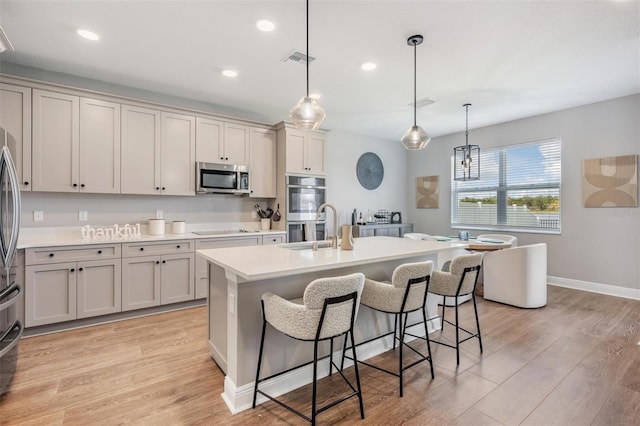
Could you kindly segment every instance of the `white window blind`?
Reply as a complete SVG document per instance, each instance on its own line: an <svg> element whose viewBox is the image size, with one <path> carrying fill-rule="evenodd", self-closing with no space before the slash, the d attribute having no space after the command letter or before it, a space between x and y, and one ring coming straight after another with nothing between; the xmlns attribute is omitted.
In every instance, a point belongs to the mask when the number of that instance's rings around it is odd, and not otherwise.
<svg viewBox="0 0 640 426"><path fill-rule="evenodd" d="M480 180L470 181L454 181L452 176L451 186L452 190L451 227L456 228L526 231L532 232L559 233L561 228L560 201L561 175L561 146L560 139L548 140L492 149L482 149L480 157L481 171Z"/></svg>

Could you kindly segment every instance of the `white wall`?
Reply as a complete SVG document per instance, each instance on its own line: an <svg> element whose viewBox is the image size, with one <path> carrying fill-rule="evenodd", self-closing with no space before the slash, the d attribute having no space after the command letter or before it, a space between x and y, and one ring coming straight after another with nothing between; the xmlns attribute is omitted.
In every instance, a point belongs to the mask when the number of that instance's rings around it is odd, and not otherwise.
<svg viewBox="0 0 640 426"><path fill-rule="evenodd" d="M582 197L582 161L587 159L640 153L640 94L626 97L497 125L470 131L470 143L479 144L481 149L560 137L562 153L562 187L561 194L562 234L558 235L516 233L520 245L543 242L548 244L548 275L593 283L640 289L640 208L584 208ZM414 223L415 231L446 236L454 232L450 226L450 160L454 146L464 144L464 133L458 133L433 139L425 150L408 158L407 186L415 187L416 176L440 175L440 209L416 209L414 191L409 191L408 220ZM483 106L474 105L478 114ZM465 117L461 108L461 120Z"/></svg>
<svg viewBox="0 0 640 426"><path fill-rule="evenodd" d="M373 215L377 210L401 211L403 215L403 222L406 216L407 192L405 187L407 152L399 142L373 138L341 131L332 131L327 134L326 143L327 200L335 205L339 213L338 224L350 224L353 208L365 215L369 209ZM356 164L361 155L367 152L372 152L378 155L383 163L384 171L384 177L380 186L373 190L368 190L361 186L356 176ZM333 220L329 212L326 217L331 227Z"/></svg>

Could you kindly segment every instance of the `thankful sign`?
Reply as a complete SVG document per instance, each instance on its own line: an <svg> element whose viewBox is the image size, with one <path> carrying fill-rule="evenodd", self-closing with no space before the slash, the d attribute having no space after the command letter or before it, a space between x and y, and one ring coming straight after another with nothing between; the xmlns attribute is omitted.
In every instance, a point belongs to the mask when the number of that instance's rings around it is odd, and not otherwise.
<svg viewBox="0 0 640 426"><path fill-rule="evenodd" d="M95 228L89 225L81 227L82 240L121 240L138 239L141 237L140 224L137 223L134 225L127 224L122 226L115 224L111 227L97 227Z"/></svg>

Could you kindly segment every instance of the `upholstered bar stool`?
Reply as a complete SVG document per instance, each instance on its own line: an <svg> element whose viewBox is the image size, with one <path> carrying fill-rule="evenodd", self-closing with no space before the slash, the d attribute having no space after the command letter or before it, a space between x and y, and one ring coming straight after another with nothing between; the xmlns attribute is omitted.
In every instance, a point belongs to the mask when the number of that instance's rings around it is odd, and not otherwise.
<svg viewBox="0 0 640 426"><path fill-rule="evenodd" d="M442 313L442 327L444 330L444 322L448 323L456 327L456 342L455 346L449 344L441 341L431 340L435 343L457 349L456 350L457 365L460 363L459 349L460 344L472 338L478 338L481 352L483 351L482 344L479 320L476 302L475 289L482 261L482 253L474 253L476 254L463 255L455 257L449 265L448 271L434 271L432 277L431 283L429 287L429 292L435 294L443 296ZM457 298L468 294L472 295L473 304L477 328L477 332L473 332L460 327L459 322L458 304L454 302L455 314L455 324L445 319L446 297L452 297ZM459 334L460 330L470 335L461 340Z"/></svg>
<svg viewBox="0 0 640 426"><path fill-rule="evenodd" d="M356 382L355 387L344 375L333 362L333 339L340 336L351 339L353 358L357 360L353 336L353 328L365 278L360 272L339 277L316 279L307 286L302 299L288 300L270 293L265 293L262 297L263 324L252 406L255 408L257 395L259 393L315 425L317 414L355 396L359 399L360 415L364 420L364 412L357 361L354 365ZM277 330L292 338L303 341L310 341L314 343L314 355L312 361L260 379L260 373L267 322ZM298 411L260 390L258 385L263 382L313 363L311 415L310 417ZM319 408L317 406L317 383L318 343L330 339L329 368L329 376L334 366L353 392Z"/></svg>
<svg viewBox="0 0 640 426"><path fill-rule="evenodd" d="M426 300L431 274L433 270L433 261L400 264L393 272L391 282L380 282L369 279L365 280L361 303L369 308L386 313L394 314L394 330L390 332L359 343L361 345L394 334L393 347L395 351L397 339L399 348L397 372L384 369L370 363L362 361L358 362L395 376L399 378L399 384L400 396L403 397L403 374L405 370L424 361L429 361L432 379L435 376L431 359L431 354L425 309ZM409 312L421 311L425 333L424 337L411 334L406 331L407 327L411 327L420 323L408 325L407 320ZM405 336L409 336L427 341L427 354L422 354L405 342ZM418 354L420 358L408 365L403 365L403 346ZM343 358L349 358L343 351Z"/></svg>

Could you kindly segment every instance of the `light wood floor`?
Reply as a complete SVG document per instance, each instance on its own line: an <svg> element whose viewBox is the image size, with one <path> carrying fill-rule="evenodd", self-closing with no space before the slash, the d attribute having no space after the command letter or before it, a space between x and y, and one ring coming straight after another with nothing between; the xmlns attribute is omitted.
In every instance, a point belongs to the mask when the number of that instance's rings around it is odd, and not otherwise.
<svg viewBox="0 0 640 426"><path fill-rule="evenodd" d="M365 366L361 367L366 420L359 420L356 400L350 400L318 416L319 424L409 424L505 425L520 424L543 425L638 425L640 419L640 302L549 286L549 304L542 309L524 310L480 300L479 309L485 351L481 356L475 340L465 343L460 366L456 368L454 350L433 344L436 378L432 381L425 363L406 372L404 398L398 398L397 379ZM11 391L0 399L0 425L106 425L126 423L146 425L220 424L306 424L271 402L231 417L220 396L223 389L223 375L209 356L207 347L206 308L200 307L187 310L25 339L20 343L18 369ZM304 410L309 398L309 388L305 387L286 396L289 402ZM333 395L341 389L335 376L322 380L319 390L323 395ZM375 357L375 362L395 366L395 355L391 352ZM461 306L465 323L473 325L471 303Z"/></svg>

